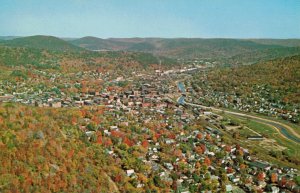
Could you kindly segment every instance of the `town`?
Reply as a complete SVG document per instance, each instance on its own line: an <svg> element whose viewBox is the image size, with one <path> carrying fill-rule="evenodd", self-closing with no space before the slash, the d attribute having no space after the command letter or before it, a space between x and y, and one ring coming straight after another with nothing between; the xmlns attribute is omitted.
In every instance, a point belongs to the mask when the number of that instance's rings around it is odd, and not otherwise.
<svg viewBox="0 0 300 193"><path fill-rule="evenodd" d="M299 171L295 168L280 166L259 158L251 154L251 150L240 145L237 141L231 140L228 136L227 126L222 125L225 118L205 108L188 106L186 101L193 102L196 94L189 80L195 72L205 74L207 67L192 65L181 69L163 70L157 69L150 73L131 72L129 79L124 75L111 77L108 72L86 71L82 73L75 74L76 83L66 74L63 80L60 74L46 74L42 71L34 72L49 78L49 83L58 83L64 86L48 88L40 85L37 89L27 88L26 83L14 85L7 81L1 83L2 95L0 99L5 103L11 101L44 108L87 108L102 107L107 109L102 117L114 117L112 121L108 121L97 124L89 116L85 117L84 122L80 127L81 132L85 133L87 140L96 142L104 145L107 156L111 157L116 163L120 163L124 175L111 174L113 179L117 182L122 178L127 178L132 186L137 189L144 189L147 185L145 178L153 178L155 186L183 193L204 191L217 192L261 192L265 191L274 193L283 191L300 192L300 187L294 180L299 178ZM249 143L256 143L251 140L263 140L260 134L253 136L246 136ZM73 88L78 88L78 93L67 92ZM107 82L106 86L99 87L103 81ZM220 101L226 102L223 97L217 96ZM129 158L129 153L139 155ZM199 95L203 97L210 97L210 95ZM13 93L7 94L8 89ZM130 137L127 130L131 130ZM240 101L235 104L240 105Z"/></svg>
<svg viewBox="0 0 300 193"><path fill-rule="evenodd" d="M191 0L135 1L113 0L55 0L47 1L33 0L27 1L1 0L0 17L0 193L179 193L300 193L300 21L300 3L296 0L225 0Z"/></svg>

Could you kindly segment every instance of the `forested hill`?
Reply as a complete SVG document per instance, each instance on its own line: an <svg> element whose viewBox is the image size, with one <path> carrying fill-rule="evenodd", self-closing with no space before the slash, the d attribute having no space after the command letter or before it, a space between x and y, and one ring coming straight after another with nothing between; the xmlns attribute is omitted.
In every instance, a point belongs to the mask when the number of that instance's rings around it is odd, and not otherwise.
<svg viewBox="0 0 300 193"><path fill-rule="evenodd" d="M25 47L29 48L42 49L60 51L83 51L84 49L69 43L68 42L53 36L43 36L40 35L36 36L22 37L4 41L1 41L1 44L8 46L15 47Z"/></svg>
<svg viewBox="0 0 300 193"><path fill-rule="evenodd" d="M0 170L0 192L10 192L9 190L17 192L21 190L25 192L84 192L87 188L93 192L119 192L115 184L106 173L107 168L115 168L114 161L110 157L106 155L103 147L89 142L88 138L83 133L74 122L74 120L79 121L84 119L80 110L36 108L9 103L5 104L0 104L0 161L1 165ZM92 112L100 116L97 112Z"/></svg>
<svg viewBox="0 0 300 193"><path fill-rule="evenodd" d="M251 41L261 44L272 45L278 45L290 47L300 47L300 39L251 39Z"/></svg>
<svg viewBox="0 0 300 193"><path fill-rule="evenodd" d="M191 38L175 38L171 39L165 38L117 38L103 39L89 36L77 39L71 38L59 38L51 36L39 36L21 37L4 37L0 38L0 45L4 46L40 49L55 51L74 52L85 52L89 50L101 52L106 51L139 52L155 55L153 56L162 58L161 57L177 59L184 59L188 60L195 59L206 59L216 61L218 65L227 65L235 66L245 64L251 64L279 58L292 56L300 54L300 40L296 39L213 39Z"/></svg>
<svg viewBox="0 0 300 193"><path fill-rule="evenodd" d="M157 65L161 62L161 67L166 67L167 68L173 65L176 65L177 61L173 59L171 59L164 57L157 57L150 53L134 52L111 51L105 52L101 52L83 51L79 52L67 51L61 51L45 50L33 48L20 47L2 46L0 44L0 66L6 66L10 67L21 66L48 69L50 68L55 69L66 68L64 69L74 70L76 66L77 70L84 69L85 66L91 69L100 66L104 67L105 66L111 69L115 69L128 68L132 70L137 69L148 69L149 67ZM72 66L74 68L69 68Z"/></svg>
<svg viewBox="0 0 300 193"><path fill-rule="evenodd" d="M159 53L163 53L171 55L188 56L187 54L193 54L192 51L197 51L202 54L209 53L216 49L215 52L223 53L227 55L235 51L239 50L243 51L247 50L269 48L281 47L281 45L269 45L257 43L249 40L227 39L213 39L191 38L177 38L173 39L159 38L120 38L104 39L93 37L85 37L80 39L69 41L73 44L79 46L92 50L104 49L111 50L124 50L141 51L145 51Z"/></svg>
<svg viewBox="0 0 300 193"><path fill-rule="evenodd" d="M264 96L276 101L281 101L287 103L295 104L299 104L300 102L300 55L296 56L282 58L265 62L261 62L253 65L244 66L229 68L222 68L218 70L211 71L208 75L208 81L213 85L215 89L221 91L225 89L227 93L228 92L234 92L239 93L246 96L255 93L257 88L263 88L267 92L273 95Z"/></svg>
<svg viewBox="0 0 300 193"><path fill-rule="evenodd" d="M70 41L72 44L91 50L121 50L145 52L151 53L157 55L175 58L183 58L187 59L204 58L212 59L219 62L221 64L231 64L235 65L244 64L250 64L263 61L300 54L300 40L296 39L216 39L186 38L165 39L167 38L120 38L104 39L93 37L86 37Z"/></svg>

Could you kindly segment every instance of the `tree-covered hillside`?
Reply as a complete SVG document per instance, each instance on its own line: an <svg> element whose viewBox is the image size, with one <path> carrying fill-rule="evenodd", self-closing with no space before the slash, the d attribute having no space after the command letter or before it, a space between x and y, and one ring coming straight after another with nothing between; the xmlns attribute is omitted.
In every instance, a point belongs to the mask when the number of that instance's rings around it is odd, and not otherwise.
<svg viewBox="0 0 300 193"><path fill-rule="evenodd" d="M81 51L85 49L73 45L61 39L51 36L45 36L37 35L39 36L34 36L15 38L15 39L3 41L2 44L13 47L23 47L39 49L53 50L60 51Z"/></svg>
<svg viewBox="0 0 300 193"><path fill-rule="evenodd" d="M245 95L250 94L251 92L250 88L256 85L267 85L274 91L273 95L280 95L280 99L287 102L296 103L300 103L299 98L300 100L300 55L290 57L268 61L251 65L232 68L224 68L219 70L211 71L208 76L209 80L213 82L216 86L216 88L225 90L229 91L234 90L238 91L240 94Z"/></svg>
<svg viewBox="0 0 300 193"><path fill-rule="evenodd" d="M84 120L85 115L83 111L62 109L62 110L26 107L8 103L0 105L0 162L0 192L7 192L83 192L87 189L94 192L116 192L115 185L106 173L105 169L108 165L113 166L113 161L106 155L102 146L89 142L88 138L74 122L75 120L79 122Z"/></svg>
<svg viewBox="0 0 300 193"><path fill-rule="evenodd" d="M69 67L64 65L71 63L75 65L79 68L88 65L92 68L98 66L109 65L111 69L117 68L121 66L125 67L129 67L129 66L142 69L146 69L152 65L157 65L161 63L163 67L169 67L176 64L178 61L164 57L158 57L153 55L149 53L135 52L100 52L84 51L80 52L47 50L32 48L20 47L0 46L0 65L9 66L23 66L39 68L51 68L56 69L60 67Z"/></svg>
<svg viewBox="0 0 300 193"><path fill-rule="evenodd" d="M91 50L110 50L121 51L119 50L146 52L157 55L175 58L193 59L196 58L208 58L213 59L220 64L227 64L236 65L254 63L260 61L266 61L272 59L300 54L299 45L299 40L288 40L246 39L212 39L190 38L165 39L163 38L136 38L102 39L94 37L85 37L80 39L69 41L73 44Z"/></svg>
<svg viewBox="0 0 300 193"><path fill-rule="evenodd" d="M234 67L218 68L207 71L206 75L201 74L193 76L192 85L196 91L202 93L197 95L200 103L204 104L236 109L241 111L261 113L270 116L278 116L296 123L300 123L300 118L298 114L300 107L300 55L272 60L265 62L260 62L256 64L243 66Z"/></svg>

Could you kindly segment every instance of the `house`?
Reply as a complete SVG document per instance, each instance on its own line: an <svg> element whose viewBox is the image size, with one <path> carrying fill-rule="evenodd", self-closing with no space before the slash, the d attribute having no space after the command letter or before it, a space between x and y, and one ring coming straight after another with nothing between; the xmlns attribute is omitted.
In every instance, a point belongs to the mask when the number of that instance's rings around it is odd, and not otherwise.
<svg viewBox="0 0 300 193"><path fill-rule="evenodd" d="M83 106L84 105L84 101L75 101L75 105L79 106Z"/></svg>
<svg viewBox="0 0 300 193"><path fill-rule="evenodd" d="M90 140L90 139L94 134L96 132L92 131L86 131L85 133L89 140Z"/></svg>
<svg viewBox="0 0 300 193"><path fill-rule="evenodd" d="M50 107L57 108L61 108L62 107L62 103L60 102L52 102L51 104L50 102Z"/></svg>
<svg viewBox="0 0 300 193"><path fill-rule="evenodd" d="M271 187L272 193L279 193L280 191L280 189L278 187L274 186Z"/></svg>
<svg viewBox="0 0 300 193"><path fill-rule="evenodd" d="M267 183L264 181L258 181L258 186L262 188L266 187Z"/></svg>
<svg viewBox="0 0 300 193"><path fill-rule="evenodd" d="M118 127L116 126L110 126L110 129L113 130L118 130Z"/></svg>
<svg viewBox="0 0 300 193"><path fill-rule="evenodd" d="M135 187L140 188L141 188L145 186L144 184L140 183Z"/></svg>
<svg viewBox="0 0 300 193"><path fill-rule="evenodd" d="M14 96L12 95L6 95L4 96L0 96L0 102L6 102L14 98Z"/></svg>
<svg viewBox="0 0 300 193"><path fill-rule="evenodd" d="M247 139L250 140L262 140L265 138L262 136L248 136Z"/></svg>
<svg viewBox="0 0 300 193"><path fill-rule="evenodd" d="M164 166L169 170L173 170L174 168L172 164L170 163L164 163Z"/></svg>
<svg viewBox="0 0 300 193"><path fill-rule="evenodd" d="M142 107L147 108L147 107L151 107L151 103L148 103L144 102L143 104L142 102Z"/></svg>
<svg viewBox="0 0 300 193"><path fill-rule="evenodd" d="M207 116L212 115L212 112L206 111L204 111L203 114Z"/></svg>
<svg viewBox="0 0 300 193"><path fill-rule="evenodd" d="M91 100L84 100L84 105L92 105L93 103L93 101Z"/></svg>
<svg viewBox="0 0 300 193"><path fill-rule="evenodd" d="M159 156L157 155L152 155L149 160L153 161L157 161L155 162L159 161Z"/></svg>
<svg viewBox="0 0 300 193"><path fill-rule="evenodd" d="M134 175L135 173L134 169L129 169L131 170L126 170L126 173L128 177L130 177Z"/></svg>
<svg viewBox="0 0 300 193"><path fill-rule="evenodd" d="M104 134L107 136L110 136L111 134L112 133L107 130L104 130Z"/></svg>
<svg viewBox="0 0 300 193"><path fill-rule="evenodd" d="M231 192L233 189L232 185L229 184L225 186L226 188L226 192Z"/></svg>

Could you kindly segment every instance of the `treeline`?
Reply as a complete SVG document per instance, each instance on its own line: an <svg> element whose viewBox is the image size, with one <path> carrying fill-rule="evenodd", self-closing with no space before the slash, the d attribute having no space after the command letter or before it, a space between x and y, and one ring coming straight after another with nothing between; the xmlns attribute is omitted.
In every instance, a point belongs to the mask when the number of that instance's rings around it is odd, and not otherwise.
<svg viewBox="0 0 300 193"><path fill-rule="evenodd" d="M131 52L112 52L114 51L101 52L85 51L79 52L55 51L38 49L32 48L14 47L0 46L0 65L3 65L11 67L19 66L32 67L38 69L49 69L60 70L61 65L63 65L65 61L70 61L74 64L78 64L82 63L84 67L86 65L91 67L100 66L104 66L109 65L113 69L117 69L121 65L125 67L130 67L134 62L136 68L143 69L149 69L152 65L156 65L160 64L164 68L169 67L176 64L178 61L164 57L158 57L153 55L149 53Z"/></svg>

